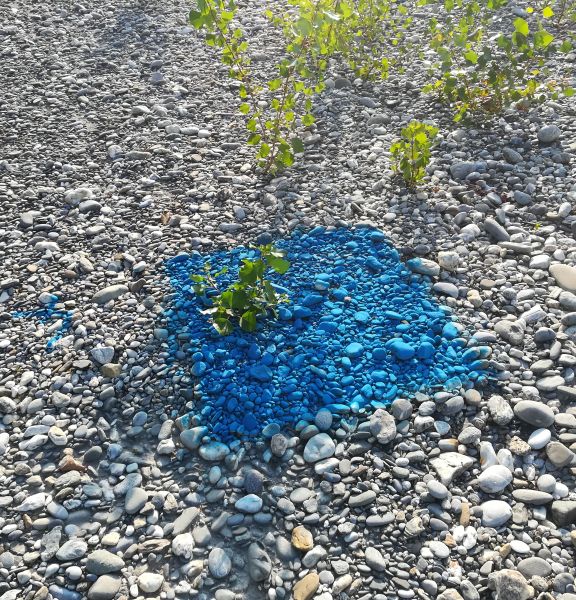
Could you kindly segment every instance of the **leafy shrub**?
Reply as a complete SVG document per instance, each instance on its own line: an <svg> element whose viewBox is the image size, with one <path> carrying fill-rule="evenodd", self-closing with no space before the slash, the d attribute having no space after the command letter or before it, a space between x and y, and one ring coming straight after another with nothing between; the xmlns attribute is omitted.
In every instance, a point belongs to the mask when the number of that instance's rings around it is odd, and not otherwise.
<svg viewBox="0 0 576 600"><path fill-rule="evenodd" d="M275 76L270 80L251 63L248 43L242 30L234 25L237 13L236 0L196 0L197 8L189 12L189 23L206 32L206 44L219 48L230 77L238 81L239 109L246 119L247 143L256 148L256 160L263 173L273 173L293 164L297 154L304 152L304 144L296 131L314 127L313 97L324 90L324 75L331 57L363 79L383 79L391 72L402 73L409 69L421 69L423 61L427 64L430 80L423 91L437 94L454 108L456 122L470 113L495 114L517 100L557 97L561 90L569 97L575 93L566 80L552 81L547 66L553 54L571 52L576 35L576 2L572 0L536 0L542 4L526 10L526 17L510 19L499 11L509 6L509 0L287 0L290 7L277 15L266 9L265 14L284 39L284 58L274 66ZM428 37L416 40L410 35L412 24L427 24ZM433 17L425 11L428 5L434 6ZM549 31L555 27L556 36Z"/></svg>
<svg viewBox="0 0 576 600"><path fill-rule="evenodd" d="M222 291L217 280L228 272L226 268L212 274L210 263L204 264L204 274L193 274L189 277L194 282L193 289L198 296L202 296L209 306L203 313L209 315L216 331L222 335L229 335L237 322L242 330L251 332L256 329L258 317L277 316L278 304L289 301L285 294L278 294L273 285L265 276L271 270L280 274L286 273L290 265L283 252L270 245L260 245L254 249L260 254L255 260L243 259L237 280Z"/></svg>
<svg viewBox="0 0 576 600"><path fill-rule="evenodd" d="M407 186L413 188L425 177L425 168L430 163L431 149L434 140L438 132L437 128L418 121L413 121L401 130L401 138L395 141L392 145L390 149L393 159L393 168L402 175Z"/></svg>
<svg viewBox="0 0 576 600"><path fill-rule="evenodd" d="M248 52L248 44L241 29L231 27L237 8L234 0L197 0L197 10L192 10L189 15L189 22L198 29L206 29L206 44L221 48L222 60L229 68L229 76L239 82L240 112L247 117L248 144L258 148L256 158L264 173L273 172L293 164L295 154L305 151L302 140L293 133L297 124L308 127L314 123L312 112L312 94L322 92L323 86L318 75L327 64L318 57L328 52L327 48L319 47L319 40L330 39L330 15L320 9L322 5L330 5L329 0L303 1L295 15L283 19L277 18L269 11L265 13L276 25L280 25L288 40L286 47L287 57L275 66L278 76L261 85L254 74ZM317 73L314 84L310 84L313 73Z"/></svg>
<svg viewBox="0 0 576 600"><path fill-rule="evenodd" d="M545 99L549 94L558 95L557 86L548 80L547 61L553 53L568 52L573 48L568 40L556 39L543 25L554 13L549 5L538 11L528 8L528 20L520 17L515 18L509 31L505 31L504 20L494 13L508 4L508 0L423 0L429 4L442 4L446 12L444 20L433 18L429 20L430 46L438 58L431 73L435 80L423 88L428 92L437 92L455 107L455 121L459 121L469 112L497 113L512 102L527 98ZM573 94L573 89L561 85L568 96ZM499 30L494 34L495 20Z"/></svg>

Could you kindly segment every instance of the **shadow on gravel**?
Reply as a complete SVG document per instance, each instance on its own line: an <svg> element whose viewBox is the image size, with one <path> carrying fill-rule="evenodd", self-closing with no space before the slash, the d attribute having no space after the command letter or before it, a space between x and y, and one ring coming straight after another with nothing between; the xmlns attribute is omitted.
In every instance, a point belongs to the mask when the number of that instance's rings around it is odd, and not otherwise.
<svg viewBox="0 0 576 600"><path fill-rule="evenodd" d="M126 50L132 50L131 45L136 44L144 44L147 50L157 53L167 47L168 43L167 37L161 30L158 18L163 14L162 3L152 0L141 0L136 2L131 2L126 6L119 8L116 17L116 23L110 28L103 32L99 40L101 45L97 53L105 55L107 51L120 52Z"/></svg>

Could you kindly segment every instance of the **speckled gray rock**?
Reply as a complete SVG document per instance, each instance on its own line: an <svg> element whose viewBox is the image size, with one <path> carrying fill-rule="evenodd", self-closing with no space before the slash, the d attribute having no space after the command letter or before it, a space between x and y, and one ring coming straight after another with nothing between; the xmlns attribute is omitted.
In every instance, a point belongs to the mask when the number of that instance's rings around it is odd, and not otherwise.
<svg viewBox="0 0 576 600"><path fill-rule="evenodd" d="M543 143L552 143L558 140L561 135L561 131L558 126L554 124L549 124L551 125L546 125L539 129L537 136L539 141Z"/></svg>
<svg viewBox="0 0 576 600"><path fill-rule="evenodd" d="M380 444L386 444L391 442L395 437L397 432L395 419L390 413L383 409L379 408L370 417L370 431L376 438Z"/></svg>
<svg viewBox="0 0 576 600"><path fill-rule="evenodd" d="M490 415L495 423L500 426L508 425L514 417L514 413L509 403L501 396L497 395L494 395L489 398L487 406Z"/></svg>
<svg viewBox="0 0 576 600"><path fill-rule="evenodd" d="M58 550L56 553L56 558L61 561L69 561L78 560L86 554L88 547L87 543L83 540L78 538L72 538L64 543Z"/></svg>
<svg viewBox="0 0 576 600"><path fill-rule="evenodd" d="M493 578L495 583L495 589L499 600L528 600L533 597L534 590L528 583L522 573L509 569L502 569L494 574Z"/></svg>
<svg viewBox="0 0 576 600"><path fill-rule="evenodd" d="M496 323L494 329L501 338L513 345L520 345L523 343L525 335L525 325L520 321L501 320Z"/></svg>

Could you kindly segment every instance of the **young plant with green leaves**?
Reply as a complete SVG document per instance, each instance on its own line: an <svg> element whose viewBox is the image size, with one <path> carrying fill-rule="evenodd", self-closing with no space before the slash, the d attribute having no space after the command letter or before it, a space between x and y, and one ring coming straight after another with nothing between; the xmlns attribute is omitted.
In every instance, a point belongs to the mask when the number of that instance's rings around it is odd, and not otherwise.
<svg viewBox="0 0 576 600"><path fill-rule="evenodd" d="M407 186L413 189L424 177L426 173L426 168L430 161L431 155L431 149L435 138L438 132L437 128L418 121L411 121L401 132L401 137L393 143L390 149L393 160L393 169L401 174Z"/></svg>
<svg viewBox="0 0 576 600"><path fill-rule="evenodd" d="M322 91L321 73L327 64L319 58L328 50L320 40L328 37L333 15L326 11L326 7L333 4L332 0L299 0L298 9L293 15L282 18L275 17L269 10L265 12L273 23L281 26L287 39L286 57L276 65L277 76L263 84L254 72L248 53L248 44L241 29L233 26L237 8L234 0L197 0L197 10L190 11L189 21L195 28L206 30L206 43L221 49L222 60L229 68L229 76L239 82L240 111L246 118L246 124L249 134L247 143L257 148L256 158L264 173L273 173L294 163L295 155L304 151L304 143L295 133L296 126L309 127L315 122L312 112L312 96Z"/></svg>
<svg viewBox="0 0 576 600"><path fill-rule="evenodd" d="M339 56L358 76L368 79L387 77L390 63L387 50L398 46L404 31L412 21L408 8L398 0L288 0L291 9L276 15L268 8L264 13L285 39L284 58L275 65L276 77L265 81L260 72L256 72L249 56L249 46L242 30L234 25L238 7L234 0L196 0L197 7L189 13L189 21L196 29L206 31L206 43L220 49L223 63L227 66L229 76L239 82L239 111L245 116L248 133L247 143L257 148L256 159L264 173L272 173L292 165L297 154L304 152L304 144L296 132L298 128L309 128L316 122L312 111L314 95L324 91L324 76L330 57Z"/></svg>
<svg viewBox="0 0 576 600"><path fill-rule="evenodd" d="M403 73L403 61L399 59L406 53L410 46L405 43L405 34L414 19L412 15L413 2L402 2L398 0L349 0L336 3L337 23L335 29L337 43L335 50L356 76L366 80L380 80L388 78L391 68Z"/></svg>
<svg viewBox="0 0 576 600"><path fill-rule="evenodd" d="M229 335L233 331L236 323L246 332L255 332L258 318L278 317L277 309L279 304L288 302L288 297L284 294L279 294L267 276L271 272L285 275L291 264L285 257L285 253L271 245L259 245L254 249L259 255L253 259L246 258L241 261L242 265L239 269L237 280L222 290L218 280L229 271L225 268L213 274L210 263L204 264L204 272L190 275L194 292L208 304L208 308L201 312L209 316L213 326L220 335Z"/></svg>
<svg viewBox="0 0 576 600"><path fill-rule="evenodd" d="M569 52L573 45L566 39L557 39L545 28L545 22L555 14L548 5L538 12L528 8L527 19L516 17L512 23L511 31L503 31L505 20L496 11L506 6L509 0L422 0L427 4L442 4L446 12L444 19L432 18L429 23L430 33L430 46L439 59L432 68L432 74L435 80L424 87L425 91L438 93L455 107L455 121L459 121L471 112L497 113L515 101L533 98L542 100L551 95L556 95L560 87L568 97L575 92L567 86L554 84L550 80L546 62L554 52Z"/></svg>

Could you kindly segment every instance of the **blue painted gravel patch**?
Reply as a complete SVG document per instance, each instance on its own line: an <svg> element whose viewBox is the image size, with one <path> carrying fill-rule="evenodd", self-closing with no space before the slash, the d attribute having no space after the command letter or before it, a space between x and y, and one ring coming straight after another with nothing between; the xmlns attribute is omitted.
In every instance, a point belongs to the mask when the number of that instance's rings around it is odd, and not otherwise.
<svg viewBox="0 0 576 600"><path fill-rule="evenodd" d="M15 311L11 313L12 318L31 320L36 320L43 324L46 324L55 319L60 319L61 323L56 328L52 335L48 340L46 344L46 349L49 353L55 348L58 342L64 335L71 325L73 311L59 310L54 307L59 301L59 297L53 296L53 299L42 308L23 311Z"/></svg>
<svg viewBox="0 0 576 600"><path fill-rule="evenodd" d="M179 255L167 261L166 268L175 293L173 304L167 311L171 349L177 359L191 359L187 367L198 380L201 397L194 414L217 437L225 441L259 434L268 425L268 431L295 425L300 419L312 419L319 408L327 407L335 414L356 413L367 408L384 407L398 397L409 397L418 391L455 390L468 387L487 376L483 369L489 348L475 346L465 336L447 307L441 306L430 292L430 284L425 277L413 274L401 261L398 253L379 230L368 228L326 230L317 228L275 243L283 248L292 264L286 275L270 277L287 292L292 302L280 308L280 320L263 322L254 334L237 330L227 338L219 336L200 312L204 308L191 289L190 273L201 272L204 262L209 261L213 269L230 268L222 284L230 284L237 273L240 259L251 255L246 247L208 254Z"/></svg>

